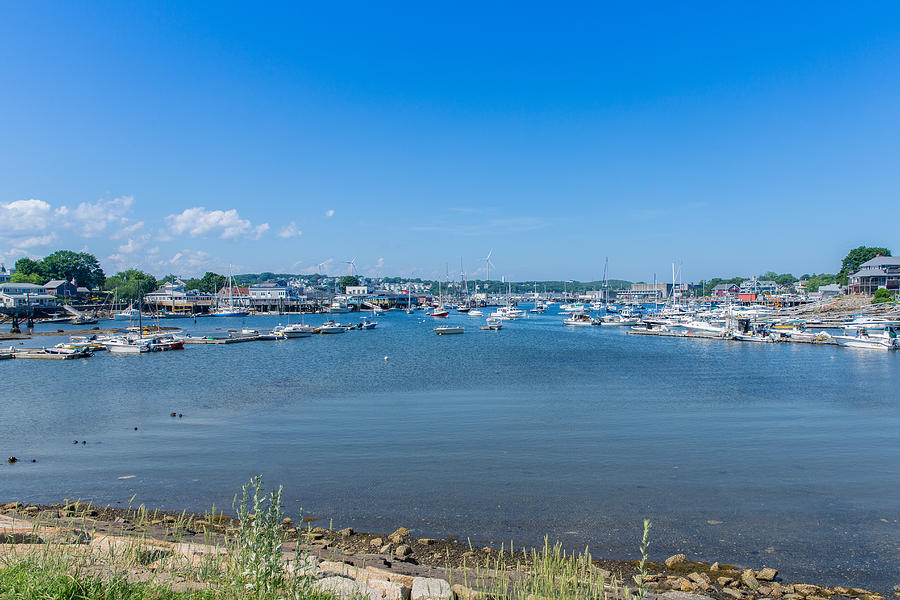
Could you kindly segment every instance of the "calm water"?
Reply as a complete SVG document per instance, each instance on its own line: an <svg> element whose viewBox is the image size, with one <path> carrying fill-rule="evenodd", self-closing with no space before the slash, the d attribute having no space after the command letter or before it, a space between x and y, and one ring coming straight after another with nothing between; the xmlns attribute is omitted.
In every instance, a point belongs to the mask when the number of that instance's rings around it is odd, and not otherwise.
<svg viewBox="0 0 900 600"><path fill-rule="evenodd" d="M692 558L780 568L784 577L888 589L900 579L900 355L811 345L745 343L628 336L619 327L566 328L556 314L507 323L501 332L478 331L479 319L455 314L448 322L469 324L466 335L435 337L432 321L400 312L380 317L378 329L276 342L187 347L186 351L135 356L100 354L86 361L0 361L0 454L20 456L22 463L0 466L0 496L46 503L79 497L112 504L133 502L171 509L229 507L234 494L251 475L261 472L269 484L283 483L292 510L361 530L389 531L403 524L420 536L454 535L477 542L539 543L544 534L608 558L636 558L643 517L654 520L652 555L658 559L683 550ZM202 331L241 326L241 318L169 322ZM289 321L286 317L253 317L245 325L262 328ZM45 337L24 344L50 344Z"/></svg>

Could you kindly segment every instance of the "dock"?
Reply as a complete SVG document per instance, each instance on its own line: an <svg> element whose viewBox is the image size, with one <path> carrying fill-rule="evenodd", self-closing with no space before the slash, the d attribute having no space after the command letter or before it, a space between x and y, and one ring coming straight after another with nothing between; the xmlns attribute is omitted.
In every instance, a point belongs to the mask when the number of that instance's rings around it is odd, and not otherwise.
<svg viewBox="0 0 900 600"><path fill-rule="evenodd" d="M715 339L730 339L723 334L707 332L677 332L658 330L635 330L631 329L626 332L629 335L645 335L663 337L690 338Z"/></svg>

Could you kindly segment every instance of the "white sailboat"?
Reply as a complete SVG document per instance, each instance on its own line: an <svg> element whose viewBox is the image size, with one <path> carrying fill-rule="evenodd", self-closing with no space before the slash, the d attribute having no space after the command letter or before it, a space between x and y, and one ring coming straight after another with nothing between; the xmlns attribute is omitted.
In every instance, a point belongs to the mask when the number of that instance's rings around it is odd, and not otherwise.
<svg viewBox="0 0 900 600"><path fill-rule="evenodd" d="M234 305L233 292L233 278L231 272L231 268L229 268L228 287L228 304L224 307L218 307L216 311L209 313L213 316L220 317L243 317L248 315L249 311Z"/></svg>

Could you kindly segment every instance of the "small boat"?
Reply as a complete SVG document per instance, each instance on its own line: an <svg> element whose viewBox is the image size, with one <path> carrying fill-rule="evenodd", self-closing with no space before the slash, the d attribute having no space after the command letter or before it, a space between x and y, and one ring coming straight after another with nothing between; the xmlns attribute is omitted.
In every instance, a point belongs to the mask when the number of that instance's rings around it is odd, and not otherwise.
<svg viewBox="0 0 900 600"><path fill-rule="evenodd" d="M276 328L271 331L262 333L258 335L260 340L273 340L277 341L284 340L288 339L288 338L283 331L276 331Z"/></svg>
<svg viewBox="0 0 900 600"><path fill-rule="evenodd" d="M486 320L486 325L479 328L482 330L492 330L497 331L502 329L502 321L491 317Z"/></svg>
<svg viewBox="0 0 900 600"><path fill-rule="evenodd" d="M435 318L445 318L449 316L449 311L445 308L441 307L437 307L432 311L433 312L429 315Z"/></svg>
<svg viewBox="0 0 900 600"><path fill-rule="evenodd" d="M48 348L43 348L43 352L47 354L76 355L74 356L83 355L88 355L92 354L92 351L86 348L74 347L67 347L61 344L56 345L56 346Z"/></svg>
<svg viewBox="0 0 900 600"><path fill-rule="evenodd" d="M340 324L333 321L329 321L317 328L317 331L322 334L339 334L344 333L347 331L346 327Z"/></svg>
<svg viewBox="0 0 900 600"><path fill-rule="evenodd" d="M328 308L328 313L337 313L341 314L345 313L349 313L351 309L346 302L335 300L331 304Z"/></svg>
<svg viewBox="0 0 900 600"><path fill-rule="evenodd" d="M286 337L290 338L309 337L313 332L313 328L310 326L302 324L290 324L286 326L279 325L273 328L273 332L278 332L283 333Z"/></svg>
<svg viewBox="0 0 900 600"><path fill-rule="evenodd" d="M632 326L637 324L639 320L637 317L627 317L620 314L611 314L602 316L601 320L604 325L623 326Z"/></svg>
<svg viewBox="0 0 900 600"><path fill-rule="evenodd" d="M137 339L126 337L120 337L116 338L111 338L105 341L104 344L110 353L114 353L135 354L149 352L151 351L149 340Z"/></svg>
<svg viewBox="0 0 900 600"><path fill-rule="evenodd" d="M471 309L468 313L469 316L477 316L475 317L483 316L484 313L480 310L476 308L475 309Z"/></svg>
<svg viewBox="0 0 900 600"><path fill-rule="evenodd" d="M855 348L883 350L900 350L900 323L880 321L853 328L845 328L844 335L834 335L833 340L840 346Z"/></svg>
<svg viewBox="0 0 900 600"><path fill-rule="evenodd" d="M601 321L590 316L582 312L571 312L567 318L563 320L563 323L568 326L591 326L600 325Z"/></svg>
<svg viewBox="0 0 900 600"><path fill-rule="evenodd" d="M443 326L434 328L434 332L438 335L459 334L464 333L464 328L457 326Z"/></svg>
<svg viewBox="0 0 900 600"><path fill-rule="evenodd" d="M408 308L404 311L408 314L414 314L416 311L416 309L412 308Z"/></svg>
<svg viewBox="0 0 900 600"><path fill-rule="evenodd" d="M151 339L148 344L151 351L162 351L179 350L184 348L184 339L179 339L171 335L166 335Z"/></svg>
<svg viewBox="0 0 900 600"><path fill-rule="evenodd" d="M370 330L375 328L377 324L378 323L374 321L370 321L367 319L363 319L363 320L360 324L360 329L366 330Z"/></svg>
<svg viewBox="0 0 900 600"><path fill-rule="evenodd" d="M469 313L472 307L461 305L456 308L457 312L462 313Z"/></svg>
<svg viewBox="0 0 900 600"><path fill-rule="evenodd" d="M544 304L539 302L528 312L530 312L536 314L542 314L545 312L546 308Z"/></svg>
<svg viewBox="0 0 900 600"><path fill-rule="evenodd" d="M80 325L97 324L100 320L96 317L82 314L71 318L70 322L75 325Z"/></svg>
<svg viewBox="0 0 900 600"><path fill-rule="evenodd" d="M141 315L140 311L132 306L127 309L113 314L113 320L133 320L138 319Z"/></svg>

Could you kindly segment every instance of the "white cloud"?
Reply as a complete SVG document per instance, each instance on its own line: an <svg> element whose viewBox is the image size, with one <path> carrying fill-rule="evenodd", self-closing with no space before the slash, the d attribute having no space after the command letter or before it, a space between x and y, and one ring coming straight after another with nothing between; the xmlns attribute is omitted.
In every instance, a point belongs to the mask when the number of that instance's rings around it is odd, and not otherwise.
<svg viewBox="0 0 900 600"><path fill-rule="evenodd" d="M36 233L44 231L50 226L52 217L51 205L45 201L34 199L18 200L0 205L0 232L7 232L11 231Z"/></svg>
<svg viewBox="0 0 900 600"><path fill-rule="evenodd" d="M111 235L109 239L121 239L126 237L132 235L144 227L145 224L144 221L138 221L130 225L122 227Z"/></svg>
<svg viewBox="0 0 900 600"><path fill-rule="evenodd" d="M334 209L330 209L326 211L325 216L327 217L331 217L335 214L335 210Z"/></svg>
<svg viewBox="0 0 900 600"><path fill-rule="evenodd" d="M231 209L226 211L218 210L207 211L203 206L185 209L182 213L168 215L165 219L171 233L181 235L186 233L192 237L197 237L217 230L221 239L232 239L243 237L258 239L270 228L268 222L255 227L249 220L242 219L236 209Z"/></svg>
<svg viewBox="0 0 900 600"><path fill-rule="evenodd" d="M61 216L68 216L79 225L81 234L85 237L94 237L104 232L108 226L113 225L125 226L128 222L126 215L130 210L134 202L133 196L124 196L111 199L101 199L94 202L81 202L72 212L63 207L57 211Z"/></svg>
<svg viewBox="0 0 900 600"><path fill-rule="evenodd" d="M291 221L290 224L282 229L281 230L278 235L283 238L288 239L288 238L297 237L301 236L303 232L297 228L295 221Z"/></svg>

